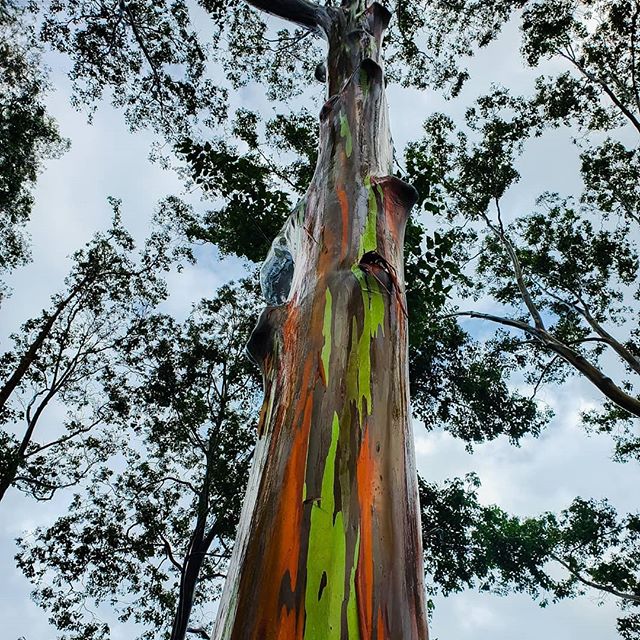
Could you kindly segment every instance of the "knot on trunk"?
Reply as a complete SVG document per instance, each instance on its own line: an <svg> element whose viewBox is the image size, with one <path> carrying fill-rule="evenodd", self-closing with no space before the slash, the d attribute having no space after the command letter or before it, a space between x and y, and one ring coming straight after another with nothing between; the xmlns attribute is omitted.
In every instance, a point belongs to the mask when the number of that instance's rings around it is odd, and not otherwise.
<svg viewBox="0 0 640 640"><path fill-rule="evenodd" d="M275 329L274 323L270 319L271 312L274 311L274 307L267 307L262 312L255 327L252 332L246 347L246 351L248 355L261 369L264 374L264 363L268 355L273 352Z"/></svg>
<svg viewBox="0 0 640 640"><path fill-rule="evenodd" d="M359 263L359 267L366 275L370 275L376 279L385 291L391 294L394 287L397 286L397 280L394 274L393 268L387 260L376 251L369 251L362 256Z"/></svg>

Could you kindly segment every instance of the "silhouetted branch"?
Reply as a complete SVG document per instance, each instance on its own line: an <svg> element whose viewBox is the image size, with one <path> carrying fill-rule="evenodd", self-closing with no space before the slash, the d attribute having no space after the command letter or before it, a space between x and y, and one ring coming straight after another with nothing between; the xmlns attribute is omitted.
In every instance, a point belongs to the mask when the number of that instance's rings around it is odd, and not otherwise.
<svg viewBox="0 0 640 640"><path fill-rule="evenodd" d="M304 0L245 0L251 5L260 10L290 21L310 29L320 29L326 34L331 26L331 19L329 14L325 8Z"/></svg>

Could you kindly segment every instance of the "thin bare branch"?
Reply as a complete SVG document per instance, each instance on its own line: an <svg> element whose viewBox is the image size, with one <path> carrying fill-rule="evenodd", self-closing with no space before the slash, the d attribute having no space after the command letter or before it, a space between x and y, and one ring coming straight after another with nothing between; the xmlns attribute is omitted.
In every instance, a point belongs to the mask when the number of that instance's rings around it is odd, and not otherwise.
<svg viewBox="0 0 640 640"><path fill-rule="evenodd" d="M499 240L507 252L512 264L517 285L524 303L528 310L534 322L535 326L539 329L545 329L544 324L540 314L532 298L529 290L526 284L520 262L516 252L503 227L501 210L498 198L494 198L499 222L499 227L495 226L486 214L482 214L485 222L489 228Z"/></svg>

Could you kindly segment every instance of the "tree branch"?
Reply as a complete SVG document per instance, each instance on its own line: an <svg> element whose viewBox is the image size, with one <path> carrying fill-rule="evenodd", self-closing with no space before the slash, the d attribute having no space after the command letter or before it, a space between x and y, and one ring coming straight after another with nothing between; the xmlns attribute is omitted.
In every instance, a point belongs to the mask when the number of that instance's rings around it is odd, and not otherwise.
<svg viewBox="0 0 640 640"><path fill-rule="evenodd" d="M544 286L539 282L535 280L535 285L543 292L554 300L583 317L589 325L599 336L598 341L608 345L619 355L621 359L627 363L633 371L640 375L640 360L621 343L612 336L592 315L584 299L574 291L568 290L575 297L577 302L571 302L557 295ZM586 340L596 341L596 338L585 339Z"/></svg>
<svg viewBox="0 0 640 640"><path fill-rule="evenodd" d="M575 569L570 566L571 565L554 554L550 554L550 557L561 565L573 576L580 582L590 587L610 594L625 600L628 600L640 604L640 596L619 591L612 587L611 587L597 583L586 578Z"/></svg>
<svg viewBox="0 0 640 640"><path fill-rule="evenodd" d="M633 92L637 109L640 111L640 94L638 87L636 65L636 42L637 22L640 11L640 6L636 6L636 10L632 18L632 27L630 32L631 38L630 46L631 54L631 73Z"/></svg>
<svg viewBox="0 0 640 640"><path fill-rule="evenodd" d="M444 317L464 316L482 319L518 329L534 337L543 345L557 354L582 374L608 398L617 405L635 416L640 418L640 400L632 396L616 385L612 379L604 374L601 370L587 360L584 356L556 338L546 330L537 328L518 320L471 311L450 314Z"/></svg>
<svg viewBox="0 0 640 640"><path fill-rule="evenodd" d="M474 311L464 311L450 314L443 316L443 318L466 317L481 319L500 324L521 330L531 335L538 337L539 332L536 328L531 326L524 322L517 320Z"/></svg>
<svg viewBox="0 0 640 640"><path fill-rule="evenodd" d="M535 385L532 393L529 400L533 400L536 396L540 386L543 382L546 375L551 369L558 359L560 359L560 355L556 354L547 364L541 372Z"/></svg>
<svg viewBox="0 0 640 640"><path fill-rule="evenodd" d="M588 306L583 299L577 296L582 306L583 307L577 307L580 313L591 327L601 338L608 345L624 360L635 373L640 374L640 362L637 357L633 354L621 343L617 340L607 331L600 324L591 314Z"/></svg>
<svg viewBox="0 0 640 640"><path fill-rule="evenodd" d="M640 121L622 102L606 82L593 73L587 70L585 66L580 63L578 59L568 55L560 50L557 53L576 67L585 78L591 82L600 86L603 91L638 131L640 132Z"/></svg>
<svg viewBox="0 0 640 640"><path fill-rule="evenodd" d="M494 202L496 207L500 228L496 228L486 214L482 214L485 222L489 228L496 236L506 250L512 264L517 285L523 300L537 328L544 330L544 325L541 316L531 296L528 288L525 282L521 265L515 249L506 234L503 226L499 199L495 198Z"/></svg>
<svg viewBox="0 0 640 640"><path fill-rule="evenodd" d="M9 397L20 383L22 379L36 358L40 349L50 334L54 325L62 313L77 294L88 279L84 278L77 286L73 288L69 295L59 301L51 315L46 318L36 337L27 350L22 356L15 370L0 389L0 409L4 406Z"/></svg>
<svg viewBox="0 0 640 640"><path fill-rule="evenodd" d="M324 34L328 34L331 24L330 16L326 9L306 0L244 0L249 4L255 8L300 25L307 28L316 30L320 29Z"/></svg>
<svg viewBox="0 0 640 640"><path fill-rule="evenodd" d="M176 559L171 546L169 542L165 536L160 532L159 537L163 544L163 548L165 552L166 556L170 561L173 566L181 573L183 570L183 565L179 563Z"/></svg>

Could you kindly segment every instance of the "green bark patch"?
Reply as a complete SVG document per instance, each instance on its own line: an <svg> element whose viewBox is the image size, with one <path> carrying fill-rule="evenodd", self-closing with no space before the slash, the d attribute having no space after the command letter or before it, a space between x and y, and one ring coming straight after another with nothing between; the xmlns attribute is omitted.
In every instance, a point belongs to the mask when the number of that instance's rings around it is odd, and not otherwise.
<svg viewBox="0 0 640 640"><path fill-rule="evenodd" d="M304 636L305 640L340 640L341 636L343 603L346 597L345 586L347 579L346 552L346 539L342 512L334 513L335 508L334 487L336 458L340 430L338 414L334 413L332 428L332 438L325 462L320 499L312 504L307 563L307 575L305 597L305 606L306 618ZM358 635L348 637L358 639Z"/></svg>
<svg viewBox="0 0 640 640"><path fill-rule="evenodd" d="M340 133L341 137L345 139L345 151L347 158L351 157L353 150L353 144L352 135L347 116L345 112L341 110L340 117Z"/></svg>
<svg viewBox="0 0 640 640"><path fill-rule="evenodd" d="M349 400L356 402L361 420L372 412L371 375L371 342L376 336L379 330L384 334L385 303L383 294L379 284L375 278L367 276L359 267L354 267L352 271L358 280L362 291L363 309L363 327L356 344L357 322L355 316L353 322L353 335L347 375L347 387L349 394ZM366 401L366 410L363 402Z"/></svg>
<svg viewBox="0 0 640 640"><path fill-rule="evenodd" d="M361 259L363 255L377 249L377 230L378 206L378 196L382 202L383 192L379 185L373 185L370 176L366 176L364 184L367 191L368 208L360 244L358 259Z"/></svg>

